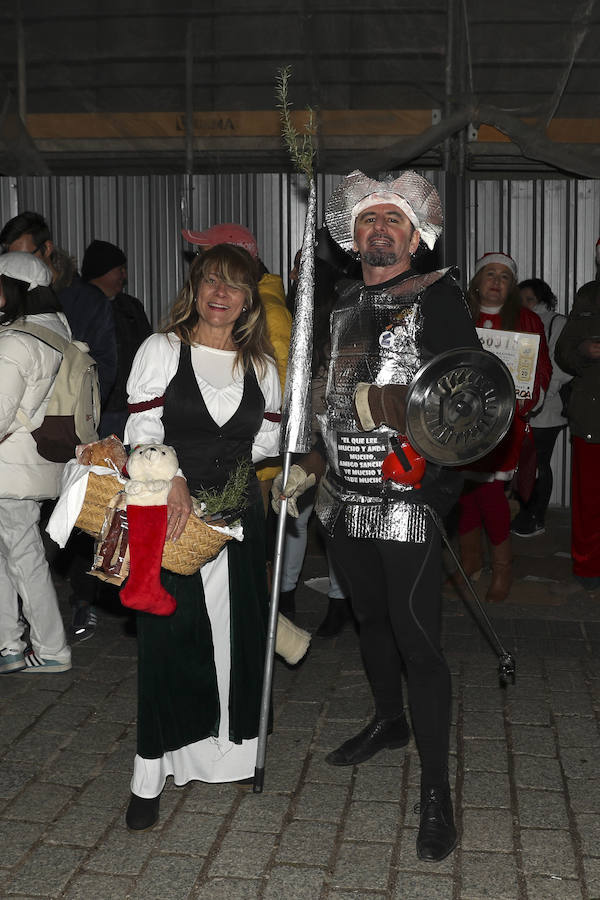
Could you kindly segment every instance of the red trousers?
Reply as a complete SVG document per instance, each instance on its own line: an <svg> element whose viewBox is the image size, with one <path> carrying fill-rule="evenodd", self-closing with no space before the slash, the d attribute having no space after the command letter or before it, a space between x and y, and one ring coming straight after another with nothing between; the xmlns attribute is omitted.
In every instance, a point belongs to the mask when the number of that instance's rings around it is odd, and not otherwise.
<svg viewBox="0 0 600 900"><path fill-rule="evenodd" d="M509 537L510 527L510 509L505 492L506 481L497 480L480 483L467 480L459 501L460 506L459 533L464 534L483 526L492 545L496 546L502 543Z"/></svg>
<svg viewBox="0 0 600 900"><path fill-rule="evenodd" d="M572 436L572 494L571 498L572 516L572 541L571 550L573 562L573 571L575 575L586 577L600 577L600 444L589 443L581 438Z"/></svg>

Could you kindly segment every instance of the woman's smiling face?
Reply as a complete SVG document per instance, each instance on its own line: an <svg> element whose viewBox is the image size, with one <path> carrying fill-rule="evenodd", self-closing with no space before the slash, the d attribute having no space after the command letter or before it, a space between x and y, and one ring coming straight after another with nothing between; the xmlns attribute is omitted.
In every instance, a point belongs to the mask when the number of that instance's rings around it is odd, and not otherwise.
<svg viewBox="0 0 600 900"><path fill-rule="evenodd" d="M217 328L231 331L240 315L247 299L243 289L229 285L218 276L215 270L211 269L202 276L199 287L196 300L196 306L200 320L213 328Z"/></svg>
<svg viewBox="0 0 600 900"><path fill-rule="evenodd" d="M497 263L490 263L482 268L479 283L479 294L481 305L488 307L496 307L501 308L506 300L514 282L514 278L511 271L507 266Z"/></svg>

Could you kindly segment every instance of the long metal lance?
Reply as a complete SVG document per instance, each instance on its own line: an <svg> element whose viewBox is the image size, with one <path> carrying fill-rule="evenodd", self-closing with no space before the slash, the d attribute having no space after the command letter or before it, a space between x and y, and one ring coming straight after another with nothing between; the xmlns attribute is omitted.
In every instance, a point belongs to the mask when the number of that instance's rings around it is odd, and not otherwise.
<svg viewBox="0 0 600 900"><path fill-rule="evenodd" d="M291 465L291 458L293 453L307 453L311 448L311 425L312 415L311 392L311 378L313 342L314 253L316 220L316 191L314 179L310 178L308 201L304 231L295 310L290 343L286 381L282 408L281 447L283 458L283 485L286 483ZM283 551L286 530L287 500L281 502L276 533L270 605L256 761L253 790L256 794L263 791L267 736L272 684Z"/></svg>

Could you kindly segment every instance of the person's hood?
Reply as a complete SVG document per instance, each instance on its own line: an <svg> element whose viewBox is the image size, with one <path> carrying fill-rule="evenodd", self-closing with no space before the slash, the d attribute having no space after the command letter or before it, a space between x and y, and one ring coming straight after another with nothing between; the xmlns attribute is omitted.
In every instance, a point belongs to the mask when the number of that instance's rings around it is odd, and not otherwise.
<svg viewBox="0 0 600 900"><path fill-rule="evenodd" d="M263 302L277 303L287 308L285 298L285 292L282 279L280 275L267 273L262 276L258 283L259 293Z"/></svg>
<svg viewBox="0 0 600 900"><path fill-rule="evenodd" d="M52 258L52 263L56 272L56 277L53 283L53 288L57 293L61 290L70 286L77 271L77 266L75 258L66 251L55 246Z"/></svg>

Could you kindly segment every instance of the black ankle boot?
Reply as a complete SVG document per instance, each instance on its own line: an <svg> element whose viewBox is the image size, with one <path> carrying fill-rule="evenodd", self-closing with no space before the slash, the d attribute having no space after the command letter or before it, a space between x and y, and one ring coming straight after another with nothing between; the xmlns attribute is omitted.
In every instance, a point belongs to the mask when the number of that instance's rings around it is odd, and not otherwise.
<svg viewBox="0 0 600 900"><path fill-rule="evenodd" d="M153 827L159 819L159 812L160 796L146 800L132 793L129 805L126 814L126 825L130 830L141 831L147 830Z"/></svg>
<svg viewBox="0 0 600 900"><path fill-rule="evenodd" d="M457 833L454 823L452 802L448 783L440 785L421 785L420 822L416 845L419 859L427 861L441 861L451 853L457 844Z"/></svg>
<svg viewBox="0 0 600 900"><path fill-rule="evenodd" d="M294 621L296 612L295 597L295 588L289 591L281 591L279 597L279 611L285 616L292 621Z"/></svg>
<svg viewBox="0 0 600 900"><path fill-rule="evenodd" d="M351 617L348 598L330 598L327 612L325 617L315 632L315 636L326 638L335 636L341 632L345 624Z"/></svg>
<svg viewBox="0 0 600 900"><path fill-rule="evenodd" d="M381 750L404 747L408 742L410 737L410 731L404 712L401 716L390 719L382 718L375 716L369 724L354 737L344 743L325 757L327 763L337 766L346 766L359 764L369 759Z"/></svg>

